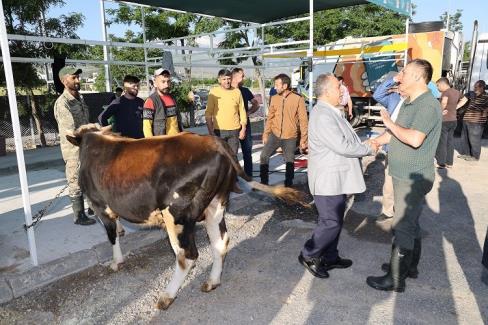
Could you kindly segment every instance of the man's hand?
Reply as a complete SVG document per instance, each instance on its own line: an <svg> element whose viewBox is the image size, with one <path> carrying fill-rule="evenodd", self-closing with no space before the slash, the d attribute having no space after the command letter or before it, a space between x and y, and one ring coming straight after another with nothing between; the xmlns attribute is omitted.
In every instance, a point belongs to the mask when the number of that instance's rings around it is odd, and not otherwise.
<svg viewBox="0 0 488 325"><path fill-rule="evenodd" d="M392 121L390 116L386 109L382 108L380 111L380 114L382 118L383 122L383 123L388 130L394 122Z"/></svg>
<svg viewBox="0 0 488 325"><path fill-rule="evenodd" d="M239 138L240 140L244 140L246 136L246 128L244 127L242 127L239 133Z"/></svg>
<svg viewBox="0 0 488 325"><path fill-rule="evenodd" d="M307 150L308 148L307 144L302 144L299 149L301 154L305 154L309 151Z"/></svg>
<svg viewBox="0 0 488 325"><path fill-rule="evenodd" d="M374 154L376 154L381 146L378 142L373 139L369 139L363 143L367 145L373 150Z"/></svg>
<svg viewBox="0 0 488 325"><path fill-rule="evenodd" d="M447 110L443 110L442 113L442 115L447 115L448 113L448 111Z"/></svg>
<svg viewBox="0 0 488 325"><path fill-rule="evenodd" d="M263 144L266 144L268 140L268 136L263 134L262 140Z"/></svg>

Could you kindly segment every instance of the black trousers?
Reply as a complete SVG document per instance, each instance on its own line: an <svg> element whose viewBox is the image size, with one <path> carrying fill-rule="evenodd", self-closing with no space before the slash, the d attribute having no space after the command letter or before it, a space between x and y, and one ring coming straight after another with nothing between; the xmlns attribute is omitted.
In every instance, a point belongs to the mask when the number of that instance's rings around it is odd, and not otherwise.
<svg viewBox="0 0 488 325"><path fill-rule="evenodd" d="M454 147L454 131L457 125L457 121L446 121L442 123L442 126L440 138L436 153L436 160L438 164L441 164L453 165Z"/></svg>
<svg viewBox="0 0 488 325"><path fill-rule="evenodd" d="M463 121L463 128L461 138L462 146L461 150L461 154L468 155L478 159L480 158L481 150L481 140L484 128L484 124L475 123L467 122Z"/></svg>
<svg viewBox="0 0 488 325"><path fill-rule="evenodd" d="M346 205L346 197L345 193L340 195L328 196L314 196L315 204L319 213L318 223L312 234L312 236L305 244L302 250L302 255L306 257L323 257L326 262L332 263L336 261L338 257L338 250L337 248L342 227Z"/></svg>

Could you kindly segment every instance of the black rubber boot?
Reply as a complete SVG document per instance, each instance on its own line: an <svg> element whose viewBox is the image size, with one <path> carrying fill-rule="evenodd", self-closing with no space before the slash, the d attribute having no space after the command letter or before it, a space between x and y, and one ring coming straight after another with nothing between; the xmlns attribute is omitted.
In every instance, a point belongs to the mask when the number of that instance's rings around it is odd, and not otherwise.
<svg viewBox="0 0 488 325"><path fill-rule="evenodd" d="M412 260L408 274L408 277L416 279L418 276L418 269L417 267L420 259L421 253L421 240L422 239L418 238L414 240L414 248L412 254ZM388 272L390 263L383 263L381 267L382 271Z"/></svg>
<svg viewBox="0 0 488 325"><path fill-rule="evenodd" d="M73 211L74 213L74 219L75 217L74 223L80 225L91 225L96 223L96 221L95 220L90 218L85 214L84 209L84 203L83 196L79 196L81 197L71 197Z"/></svg>
<svg viewBox="0 0 488 325"><path fill-rule="evenodd" d="M389 291L404 292L405 288L405 280L408 274L412 260L413 251L409 250L393 245L391 254L390 267L386 275L378 277L371 276L367 278L367 284L371 287L378 290Z"/></svg>
<svg viewBox="0 0 488 325"><path fill-rule="evenodd" d="M263 184L268 185L269 181L269 165L267 164L261 164L260 167L260 172L261 184Z"/></svg>
<svg viewBox="0 0 488 325"><path fill-rule="evenodd" d="M294 171L294 163L292 162L287 162L286 164L285 181L284 183L285 187L290 187L293 185Z"/></svg>

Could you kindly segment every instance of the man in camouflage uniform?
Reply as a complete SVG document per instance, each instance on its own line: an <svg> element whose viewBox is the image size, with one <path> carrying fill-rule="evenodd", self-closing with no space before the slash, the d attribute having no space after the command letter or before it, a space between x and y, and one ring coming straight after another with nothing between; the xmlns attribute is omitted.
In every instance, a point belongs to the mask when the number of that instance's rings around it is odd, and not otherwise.
<svg viewBox="0 0 488 325"><path fill-rule="evenodd" d="M54 113L58 126L60 137L60 143L62 155L66 165L65 170L68 184L69 196L71 201L74 214L74 223L80 225L90 225L95 223L96 221L88 217L84 211L84 202L78 179L79 177L79 148L67 141L66 136L67 132L72 132L82 125L89 123L89 115L88 108L79 92L80 88L80 80L79 76L82 72L81 68L65 67L59 71L59 77L64 86L64 91L56 101L54 107Z"/></svg>

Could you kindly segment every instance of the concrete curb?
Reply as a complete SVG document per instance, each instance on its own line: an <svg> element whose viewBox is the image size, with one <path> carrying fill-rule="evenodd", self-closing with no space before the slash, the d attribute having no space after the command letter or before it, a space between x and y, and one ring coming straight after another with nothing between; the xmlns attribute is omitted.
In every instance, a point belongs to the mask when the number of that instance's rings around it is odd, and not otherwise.
<svg viewBox="0 0 488 325"><path fill-rule="evenodd" d="M65 164L63 159L59 158L60 159L56 159L44 161L30 163L26 163L26 167L27 171L38 169L44 169L62 166ZM17 164L9 166L0 168L0 176L4 176L8 175L17 174L18 172L18 168Z"/></svg>
<svg viewBox="0 0 488 325"><path fill-rule="evenodd" d="M112 259L112 250L111 245L108 241L97 245L89 249L77 252L31 269L19 274L8 275L0 279L0 304L6 302L61 279L65 277L82 271L92 267L98 264L103 264ZM121 245L125 256L136 250L140 249L166 237L166 233L159 231L141 231L128 234L120 239Z"/></svg>

